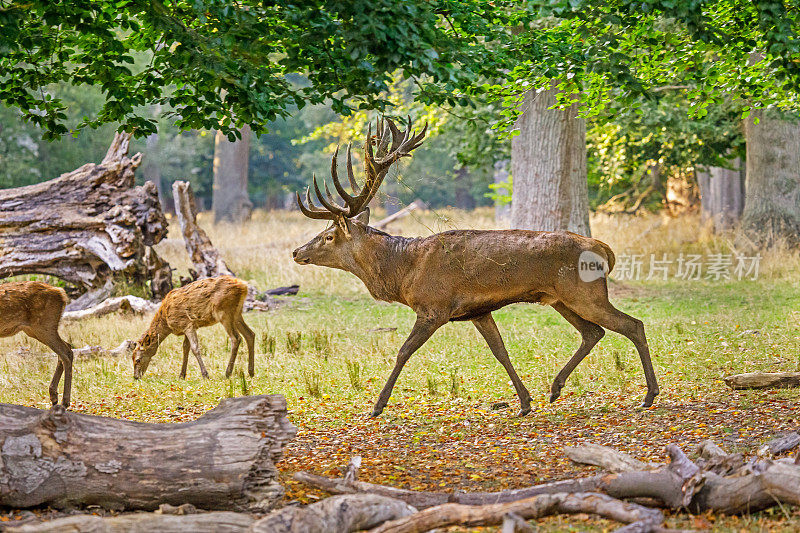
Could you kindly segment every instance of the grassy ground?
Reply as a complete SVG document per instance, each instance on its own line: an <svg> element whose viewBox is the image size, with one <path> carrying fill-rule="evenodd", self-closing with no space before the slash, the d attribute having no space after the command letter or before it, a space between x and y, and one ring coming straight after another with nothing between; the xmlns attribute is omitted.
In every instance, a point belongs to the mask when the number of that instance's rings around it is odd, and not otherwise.
<svg viewBox="0 0 800 533"><path fill-rule="evenodd" d="M512 418L518 404L508 378L470 323L451 323L441 329L408 363L382 418L365 418L415 317L407 307L373 301L356 278L335 270L294 265L289 252L322 229L322 224L291 214L260 214L242 228L208 225L209 232L233 270L262 289L299 282L302 292L273 313L248 313L245 318L257 334L257 372L254 378L223 379L228 342L220 325L199 332L212 379L202 380L192 360L187 381L178 379L181 351L179 338L167 339L142 380L134 382L129 358L90 358L77 360L73 397L75 411L149 421L189 421L217 404L220 398L240 394L280 393L286 395L292 420L300 430L280 466L287 478L288 498L307 502L322 496L288 480L298 468L333 475L355 454L364 456L363 479L419 489L495 490L590 473L591 469L572 466L561 453L564 445L590 441L616 446L642 459L663 461L665 444L675 442L687 449L709 437L730 451L751 452L778 432L797 428L797 391L730 391L721 380L724 375L757 370L797 370L800 344L800 258L781 247L763 253L757 281L676 280L623 281L611 282L612 303L645 322L662 393L651 410L636 408L646 392L638 355L629 341L611 332L575 371L556 404L545 403L550 382L579 344L578 334L551 308L516 304L494 313L518 372L534 396L534 413L523 419ZM755 255L748 242L740 237L720 238L707 235L695 218L674 219L653 218L595 218L593 234L611 245L618 254L658 255L737 253ZM19 336L0 340L0 401L44 407L55 357L35 341ZM671 516L669 525L723 531L793 531L800 528L800 511L778 509L739 518ZM124 339L137 337L147 328L148 318L113 316L63 324L61 330L73 345L115 346ZM489 211L432 213L397 224L392 230L416 236L457 227L493 227ZM546 531L606 530L612 524L579 516L542 521ZM180 240L171 237L159 246L161 252L181 273L189 265ZM510 407L491 410L500 401Z"/></svg>

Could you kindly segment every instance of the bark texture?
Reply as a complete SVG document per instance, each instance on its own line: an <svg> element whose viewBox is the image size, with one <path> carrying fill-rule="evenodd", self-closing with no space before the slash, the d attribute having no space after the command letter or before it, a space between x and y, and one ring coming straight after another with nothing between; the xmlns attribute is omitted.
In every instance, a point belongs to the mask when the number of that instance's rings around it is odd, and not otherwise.
<svg viewBox="0 0 800 533"><path fill-rule="evenodd" d="M577 117L578 105L574 104L566 109L548 109L556 104L556 89L536 93L529 92L523 102L524 110L516 125L520 132L512 141L512 164L513 186L511 217L511 228L550 231L567 230L590 237L586 156L586 128L584 119Z"/></svg>
<svg viewBox="0 0 800 533"><path fill-rule="evenodd" d="M151 182L135 187L134 174L143 159L140 153L128 158L129 134L116 134L105 158L98 164L88 164L52 180L24 187L0 190L0 277L36 273L54 275L89 293L100 291L115 280L141 285L158 273L147 267L145 257L148 249L166 236L167 222L160 208L156 186ZM169 266L161 261L156 268L169 270ZM163 296L155 286L155 296Z"/></svg>
<svg viewBox="0 0 800 533"><path fill-rule="evenodd" d="M777 238L784 238L794 243L800 241L800 122L780 119L761 109L751 113L745 124L747 147L746 176L746 198L742 219L743 228L758 242L768 243Z"/></svg>
<svg viewBox="0 0 800 533"><path fill-rule="evenodd" d="M151 510L164 503L175 505L190 503L200 508L211 509L269 511L284 494L274 463L281 457L283 446L296 434L296 429L286 418L286 401L279 394L222 399L219 406L193 422L177 424L149 424L71 413L57 406L48 411L0 403L0 507L24 508L45 505L61 508L82 505L99 505L108 509Z"/></svg>
<svg viewBox="0 0 800 533"><path fill-rule="evenodd" d="M226 221L237 223L243 222L249 218L252 211L253 205L249 198L247 188L249 168L249 154L251 131L250 126L245 126L240 129L241 139L232 142L218 130L215 139L215 148L213 164L213 186L212 207L214 214L215 222Z"/></svg>
<svg viewBox="0 0 800 533"><path fill-rule="evenodd" d="M67 532L126 533L132 532L187 533L347 533L365 530L389 521L404 517L417 511L403 502L365 493L364 495L336 496L305 507L290 506L276 511L257 521L248 514L229 512L217 512L183 515L141 513L115 517L103 517L83 515L59 519L43 523L25 525L7 530L16 533L57 533Z"/></svg>
<svg viewBox="0 0 800 533"><path fill-rule="evenodd" d="M513 513L524 519L531 519L558 514L592 513L620 522L637 525L639 529L632 529L628 531L649 531L663 522L664 518L661 511L632 503L624 502L602 494L594 493L557 493L541 495L513 502L480 506L464 505L451 503L433 507L407 517L388 522L372 530L371 533L421 533L446 526L457 525L472 527L497 525L502 523L506 514Z"/></svg>
<svg viewBox="0 0 800 533"><path fill-rule="evenodd" d="M734 390L751 389L784 388L796 387L800 386L800 372L781 372L771 373L755 372L729 376L724 378L725 383Z"/></svg>
<svg viewBox="0 0 800 533"><path fill-rule="evenodd" d="M214 512L182 516L148 513L144 513L113 517L106 517L83 515L67 517L46 522L6 528L6 533L147 533L151 532L166 533L246 533L255 521L250 515L231 512Z"/></svg>
<svg viewBox="0 0 800 533"><path fill-rule="evenodd" d="M110 298L94 306L82 310L65 312L62 316L62 320L78 320L90 317L97 317L116 312L126 312L140 314L155 312L159 303L149 301L136 296L129 295L126 296Z"/></svg>
<svg viewBox="0 0 800 533"><path fill-rule="evenodd" d="M289 507L277 511L255 523L251 529L251 533L348 533L372 528L385 522L416 514L416 509L400 501L385 497L371 494L360 495L334 496L303 508Z"/></svg>
<svg viewBox="0 0 800 533"><path fill-rule="evenodd" d="M732 168L712 167L697 172L697 179L701 194L701 212L702 220L711 220L715 233L730 229L738 225L744 206L744 177L741 167L741 159L737 158L731 162Z"/></svg>
<svg viewBox="0 0 800 533"><path fill-rule="evenodd" d="M196 223L197 209L190 183L176 180L173 184L173 194L175 205L175 210L184 240L186 248L198 278L205 278L223 275L235 276L221 257L204 230Z"/></svg>

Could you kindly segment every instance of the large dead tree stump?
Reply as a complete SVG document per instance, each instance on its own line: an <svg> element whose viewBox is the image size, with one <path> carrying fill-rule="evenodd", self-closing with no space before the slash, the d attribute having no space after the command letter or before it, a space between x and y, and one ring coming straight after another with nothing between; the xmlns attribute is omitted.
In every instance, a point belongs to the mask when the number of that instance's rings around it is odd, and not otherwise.
<svg viewBox="0 0 800 533"><path fill-rule="evenodd" d="M173 185L173 193L176 213L187 250L199 278L204 278L225 275L235 276L220 256L207 234L196 222L197 210L194 196L190 184L183 181L175 181Z"/></svg>
<svg viewBox="0 0 800 533"><path fill-rule="evenodd" d="M140 153L128 158L130 135L117 133L105 157L99 165L90 163L50 181L23 187L0 190L0 277L33 273L50 274L69 282L83 291L99 291L110 282L120 278L130 283L141 284L154 277L165 278L164 269L169 269L168 265L149 256L150 269L145 264L146 249L159 242L167 234L167 222L160 208L156 186L151 182L135 187L134 174L143 159ZM161 297L165 287L161 284L154 295Z"/></svg>
<svg viewBox="0 0 800 533"><path fill-rule="evenodd" d="M83 505L98 505L111 509L156 509L162 503L177 505L188 503L206 509L268 511L284 494L274 463L280 458L284 444L296 434L296 428L287 420L285 399L278 394L224 399L217 407L193 422L177 424L150 424L71 413L56 405L49 411L0 403L0 507L23 508L46 505L62 508Z"/></svg>

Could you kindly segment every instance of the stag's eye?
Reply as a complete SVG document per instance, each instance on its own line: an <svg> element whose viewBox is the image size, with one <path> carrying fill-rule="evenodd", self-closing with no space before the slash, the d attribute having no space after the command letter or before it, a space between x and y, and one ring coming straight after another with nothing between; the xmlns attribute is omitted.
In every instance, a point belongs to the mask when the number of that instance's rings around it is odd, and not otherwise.
<svg viewBox="0 0 800 533"><path fill-rule="evenodd" d="M325 237L325 241L328 242L332 242L334 240L334 236L332 235L328 235Z"/></svg>

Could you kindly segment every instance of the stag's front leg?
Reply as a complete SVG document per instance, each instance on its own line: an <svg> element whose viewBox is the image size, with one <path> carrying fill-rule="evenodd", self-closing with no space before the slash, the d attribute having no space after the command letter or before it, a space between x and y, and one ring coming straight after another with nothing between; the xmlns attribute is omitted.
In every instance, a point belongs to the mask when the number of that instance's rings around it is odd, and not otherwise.
<svg viewBox="0 0 800 533"><path fill-rule="evenodd" d="M506 370L514 386L520 401L520 410L517 416L524 416L531 412L530 404L531 400L530 393L520 379L511 362L499 331L495 322L491 314L487 314L472 320L474 324L489 346L493 354L496 358Z"/></svg>
<svg viewBox="0 0 800 533"><path fill-rule="evenodd" d="M446 322L446 318L423 316L418 315L417 319L409 336L400 349L397 357L395 366L379 396L371 414L372 418L381 414L388 402L397 379L404 366L412 354L428 340L434 332Z"/></svg>

